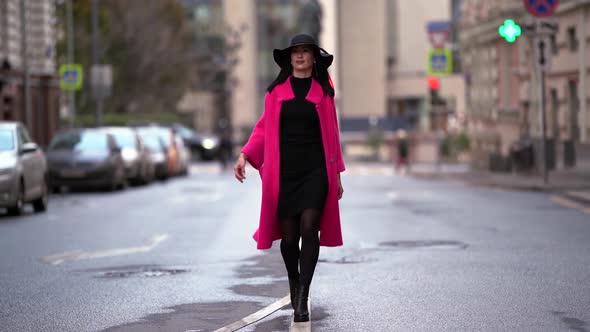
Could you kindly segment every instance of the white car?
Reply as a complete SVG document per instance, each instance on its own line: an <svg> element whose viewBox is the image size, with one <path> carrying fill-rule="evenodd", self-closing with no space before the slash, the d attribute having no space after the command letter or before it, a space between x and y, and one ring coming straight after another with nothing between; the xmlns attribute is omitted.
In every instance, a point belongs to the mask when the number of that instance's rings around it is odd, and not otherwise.
<svg viewBox="0 0 590 332"><path fill-rule="evenodd" d="M23 213L25 203L32 203L36 212L41 212L47 210L48 192L46 180L47 166L45 155L38 145L32 141L25 127L17 122L6 122L0 121L0 208L6 208L9 214L17 216Z"/></svg>

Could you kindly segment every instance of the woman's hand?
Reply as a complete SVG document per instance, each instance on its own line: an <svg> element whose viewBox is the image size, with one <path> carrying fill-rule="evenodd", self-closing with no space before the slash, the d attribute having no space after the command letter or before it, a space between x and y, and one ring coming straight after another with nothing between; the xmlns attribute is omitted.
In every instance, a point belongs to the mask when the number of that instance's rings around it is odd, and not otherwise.
<svg viewBox="0 0 590 332"><path fill-rule="evenodd" d="M245 173L246 173L245 169L246 165L247 157L244 153L240 153L240 154L236 163L234 167L234 171L236 179L242 183L246 178Z"/></svg>
<svg viewBox="0 0 590 332"><path fill-rule="evenodd" d="M338 174L338 199L340 200L342 198L344 190L343 189L342 182L341 184L340 174Z"/></svg>

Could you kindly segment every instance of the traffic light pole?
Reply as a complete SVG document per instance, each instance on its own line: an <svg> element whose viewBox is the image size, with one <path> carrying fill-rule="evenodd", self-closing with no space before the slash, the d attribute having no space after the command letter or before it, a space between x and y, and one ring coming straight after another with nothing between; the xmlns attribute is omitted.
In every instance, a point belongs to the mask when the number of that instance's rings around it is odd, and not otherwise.
<svg viewBox="0 0 590 332"><path fill-rule="evenodd" d="M545 71L540 69L540 104L541 120L542 142L541 154L542 154L541 162L543 175L543 180L545 185L547 185L549 180L548 175L547 152L546 122L546 109L545 76Z"/></svg>

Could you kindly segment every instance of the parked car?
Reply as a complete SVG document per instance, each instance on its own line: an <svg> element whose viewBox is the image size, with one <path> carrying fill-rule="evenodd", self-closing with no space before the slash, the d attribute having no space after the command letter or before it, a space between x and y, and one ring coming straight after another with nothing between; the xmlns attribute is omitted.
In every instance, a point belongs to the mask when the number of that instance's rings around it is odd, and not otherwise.
<svg viewBox="0 0 590 332"><path fill-rule="evenodd" d="M155 176L159 179L165 179L169 177L168 169L167 154L166 145L164 141L157 132L150 128L137 128L136 131L142 140L146 148L151 155L151 159L155 167Z"/></svg>
<svg viewBox="0 0 590 332"><path fill-rule="evenodd" d="M197 133L196 131L181 124L167 125L174 130L182 139L185 145L190 149L192 156L201 160L213 160L218 158L220 150L220 141L219 137L212 135L205 135Z"/></svg>
<svg viewBox="0 0 590 332"><path fill-rule="evenodd" d="M113 190L127 187L127 180L124 161L121 148L118 147L112 134L102 129L76 129L57 134L51 141L47 154L49 169L49 184L53 191L57 191L61 187L101 187Z"/></svg>
<svg viewBox="0 0 590 332"><path fill-rule="evenodd" d="M105 130L112 134L115 139L117 145L121 150L121 152L125 165L127 179L134 184L146 184L152 181L155 175L155 169L154 164L152 161L151 155L147 149L143 144L141 139L135 131L126 127L104 127Z"/></svg>
<svg viewBox="0 0 590 332"><path fill-rule="evenodd" d="M176 143L175 134L173 130L169 128L158 126L150 127L162 140L165 143L167 159L168 175L170 176L174 176L178 174L179 170L180 157L178 147Z"/></svg>
<svg viewBox="0 0 590 332"><path fill-rule="evenodd" d="M39 146L31 140L27 130L21 123L0 121L0 207L6 208L9 214L17 216L22 214L26 203L32 203L35 212L41 212L47 210L48 194L48 189L46 180L47 166L45 155Z"/></svg>
<svg viewBox="0 0 590 332"><path fill-rule="evenodd" d="M178 151L179 157L178 171L178 175L182 175L185 176L189 174L189 172L191 161L191 152L189 148L185 144L180 136L176 135L175 137L176 145Z"/></svg>

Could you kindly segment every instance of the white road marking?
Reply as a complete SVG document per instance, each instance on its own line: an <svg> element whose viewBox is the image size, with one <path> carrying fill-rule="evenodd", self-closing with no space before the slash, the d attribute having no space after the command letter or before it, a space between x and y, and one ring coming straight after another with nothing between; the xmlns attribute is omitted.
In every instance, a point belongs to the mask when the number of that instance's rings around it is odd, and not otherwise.
<svg viewBox="0 0 590 332"><path fill-rule="evenodd" d="M277 311L283 307L290 304L290 296L288 295L283 298L264 308L240 320L216 330L213 332L229 332L236 331L254 323L268 316ZM187 330L186 332L195 331L193 330Z"/></svg>
<svg viewBox="0 0 590 332"><path fill-rule="evenodd" d="M161 242L167 239L170 235L166 234L158 234L149 239L143 246L102 250L92 251L75 250L43 257L39 259L44 263L54 265L58 265L66 261L74 261L88 259L107 257L117 256L148 252L154 249Z"/></svg>

